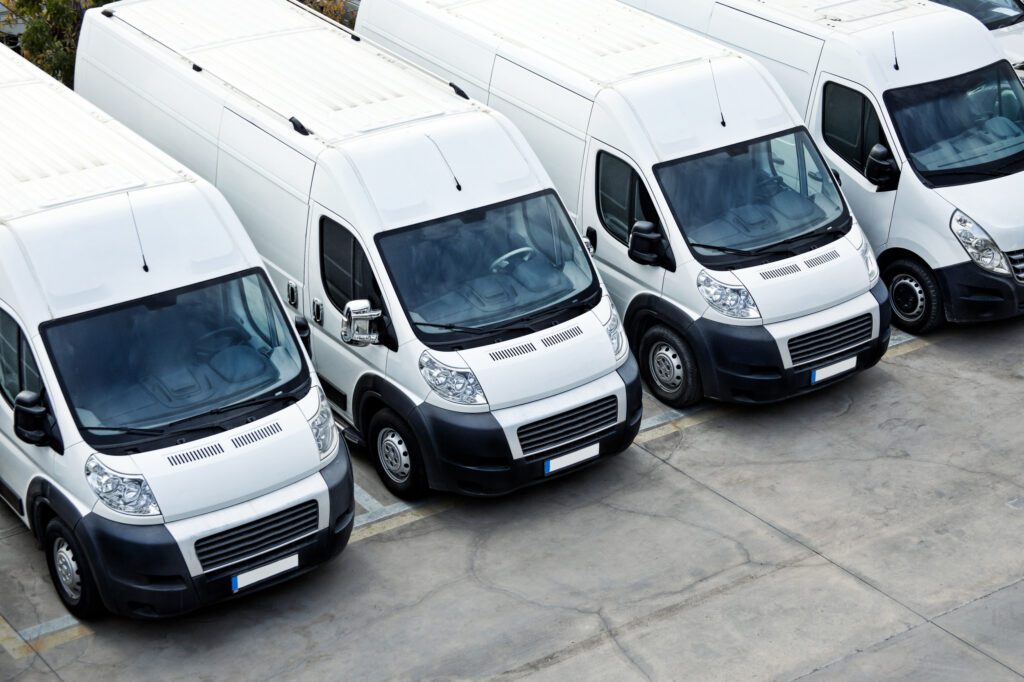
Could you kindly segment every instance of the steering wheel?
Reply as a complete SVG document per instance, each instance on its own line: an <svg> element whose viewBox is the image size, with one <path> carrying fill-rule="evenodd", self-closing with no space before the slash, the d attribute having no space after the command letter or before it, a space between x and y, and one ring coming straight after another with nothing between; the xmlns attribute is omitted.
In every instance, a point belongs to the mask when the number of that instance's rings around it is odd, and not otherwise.
<svg viewBox="0 0 1024 682"><path fill-rule="evenodd" d="M513 250L494 260L491 264L489 270L496 274L500 269L507 268L511 259L517 256L523 256L523 262L528 261L536 251L533 247L525 246Z"/></svg>
<svg viewBox="0 0 1024 682"><path fill-rule="evenodd" d="M759 195L770 198L787 187L784 180L778 176L771 175L764 177L758 179L755 185L755 192Z"/></svg>
<svg viewBox="0 0 1024 682"><path fill-rule="evenodd" d="M201 356L211 356L232 345L238 345L248 340L248 335L240 328L236 326L229 326L216 329L198 338L193 345L197 354Z"/></svg>

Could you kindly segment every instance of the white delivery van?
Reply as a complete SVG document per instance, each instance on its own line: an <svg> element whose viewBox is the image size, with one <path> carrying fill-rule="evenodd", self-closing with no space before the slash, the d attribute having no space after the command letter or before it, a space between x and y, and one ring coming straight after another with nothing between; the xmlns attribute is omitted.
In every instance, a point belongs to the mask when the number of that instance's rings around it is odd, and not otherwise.
<svg viewBox="0 0 1024 682"><path fill-rule="evenodd" d="M1024 2L1020 0L932 0L933 2L966 12L984 24L989 30L1019 75L1024 73L1024 23Z"/></svg>
<svg viewBox="0 0 1024 682"><path fill-rule="evenodd" d="M1004 318L1024 313L1024 172L1024 88L984 27L960 11L913 0L857 0L815 8L801 0L627 0L754 55L775 75L795 105L801 110L878 255L898 326L918 334L934 329L946 319L965 322Z"/></svg>
<svg viewBox="0 0 1024 682"><path fill-rule="evenodd" d="M143 618L171 615L280 582L336 556L347 543L355 520L350 457L298 338L248 236L220 193L6 48L0 47L0 149L4 150L0 173L0 495L43 546L58 595L73 614L86 618L104 610Z"/></svg>
<svg viewBox="0 0 1024 682"><path fill-rule="evenodd" d="M647 383L657 398L675 407L689 405L704 395L730 401L765 402L800 394L875 365L889 341L889 309L873 255L800 118L765 71L753 61L694 34L610 0L469 0L457 3L422 0L362 0L356 30L427 66L510 117L533 144L592 246Z"/></svg>
<svg viewBox="0 0 1024 682"><path fill-rule="evenodd" d="M366 42L301 5L283 0L141 0L115 3L87 14L78 55L76 86L87 97L214 182L234 206L291 306L311 322L313 358L329 397L348 423L347 436L368 445L383 482L399 496L416 497L429 487L478 495L497 494L565 473L627 448L638 431L642 413L641 384L616 312L587 253L547 175L523 138L504 117L466 99L454 88Z"/></svg>

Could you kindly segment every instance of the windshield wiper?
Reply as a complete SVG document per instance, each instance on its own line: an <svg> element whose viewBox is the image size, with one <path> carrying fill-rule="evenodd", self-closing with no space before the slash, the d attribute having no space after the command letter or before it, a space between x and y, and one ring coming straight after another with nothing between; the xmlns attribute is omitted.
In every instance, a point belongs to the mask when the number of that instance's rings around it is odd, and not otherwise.
<svg viewBox="0 0 1024 682"><path fill-rule="evenodd" d="M952 169L945 170L925 171L924 176L929 179L937 177L975 176L989 177L993 177L997 178L1006 177L1009 173L996 171L982 170ZM1016 164L1018 161L1014 161Z"/></svg>
<svg viewBox="0 0 1024 682"><path fill-rule="evenodd" d="M830 227L825 227L814 230L782 240L764 249L773 249L777 247L786 245L812 238L823 236L829 234L841 234L833 231ZM755 253L766 253L766 250L758 249Z"/></svg>
<svg viewBox="0 0 1024 682"><path fill-rule="evenodd" d="M110 432L122 435L137 435L160 436L166 434L166 429L159 429L143 428L109 425L111 426L98 425L100 426L81 426L80 430L96 433L97 432Z"/></svg>
<svg viewBox="0 0 1024 682"><path fill-rule="evenodd" d="M252 398L214 409L205 414L220 414L242 408L249 408L277 401L287 400L296 401L293 395L283 393L277 393L277 394Z"/></svg>
<svg viewBox="0 0 1024 682"><path fill-rule="evenodd" d="M695 243L690 242L690 246L694 248L698 248L718 251L718 252L731 255L748 256L775 255L792 255L793 251L786 249L775 250L775 245L758 249L748 250L707 244Z"/></svg>
<svg viewBox="0 0 1024 682"><path fill-rule="evenodd" d="M428 327L441 330L480 335L487 335L493 333L493 329L487 329L475 327L453 324L430 323L424 322L417 322L416 324L421 327Z"/></svg>

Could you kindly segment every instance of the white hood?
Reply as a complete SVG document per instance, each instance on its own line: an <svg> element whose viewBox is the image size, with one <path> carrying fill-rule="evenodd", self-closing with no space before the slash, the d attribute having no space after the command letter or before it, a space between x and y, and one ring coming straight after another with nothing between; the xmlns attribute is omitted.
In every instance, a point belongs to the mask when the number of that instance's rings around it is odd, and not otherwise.
<svg viewBox="0 0 1024 682"><path fill-rule="evenodd" d="M603 323L598 318L598 313L608 305L605 299L593 310L555 327L501 344L460 351L459 355L476 376L493 411L538 400L567 391L603 376L614 370L616 363L612 347Z"/></svg>
<svg viewBox="0 0 1024 682"><path fill-rule="evenodd" d="M145 476L167 522L198 515L244 502L290 484L315 473L322 464L308 423L297 404L260 420L218 435L181 446L132 455L131 459L137 471ZM118 464L125 458L98 455L107 466L116 471L125 469Z"/></svg>
<svg viewBox="0 0 1024 682"><path fill-rule="evenodd" d="M1012 26L996 30L991 32L999 47L1005 54L1012 65L1016 65L1024 61L1024 24L1017 24Z"/></svg>
<svg viewBox="0 0 1024 682"><path fill-rule="evenodd" d="M869 277L864 260L848 239L844 237L818 249L787 259L774 262L768 265L734 271L735 275L751 294L760 311L764 324L770 324L811 314L829 308L857 297L870 289Z"/></svg>
<svg viewBox="0 0 1024 682"><path fill-rule="evenodd" d="M984 229L1005 253L1024 249L1024 171L1009 176L953 187L938 188L934 190L952 206L946 220L947 228L954 209L959 209Z"/></svg>

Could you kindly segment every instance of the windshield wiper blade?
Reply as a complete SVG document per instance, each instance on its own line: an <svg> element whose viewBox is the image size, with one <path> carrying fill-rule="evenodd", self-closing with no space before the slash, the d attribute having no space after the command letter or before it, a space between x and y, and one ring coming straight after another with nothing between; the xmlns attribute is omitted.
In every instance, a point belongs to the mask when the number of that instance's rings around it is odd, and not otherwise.
<svg viewBox="0 0 1024 682"><path fill-rule="evenodd" d="M828 228L821 228L782 240L770 246L763 249L758 249L754 251L757 253L766 253L770 249L774 249L778 247L794 243L808 239L823 236L829 234L839 234Z"/></svg>
<svg viewBox="0 0 1024 682"><path fill-rule="evenodd" d="M273 395L256 397L217 408L205 414L221 414L238 409L255 407L260 405L283 400L290 400L295 401L294 396L286 393L278 393Z"/></svg>
<svg viewBox="0 0 1024 682"><path fill-rule="evenodd" d="M929 179L937 177L973 176L994 177L998 178L1007 176L1007 172L1001 172L985 170L951 169L942 170L925 171L924 176ZM1017 163L1020 161L1015 161L1012 163Z"/></svg>
<svg viewBox="0 0 1024 682"><path fill-rule="evenodd" d="M453 324L432 323L422 322L416 322L418 326L463 333L467 333L480 335L491 334L493 330L475 327Z"/></svg>
<svg viewBox="0 0 1024 682"><path fill-rule="evenodd" d="M707 244L695 243L690 242L690 246L694 248L699 248L717 251L724 254L746 256L777 255L793 254L791 250L785 249L775 250L776 245L773 245L759 249L748 250Z"/></svg>
<svg viewBox="0 0 1024 682"><path fill-rule="evenodd" d="M108 432L121 435L139 435L160 436L167 433L166 429L156 429L109 425L100 425L98 426L82 426L80 430L94 433L99 432Z"/></svg>

